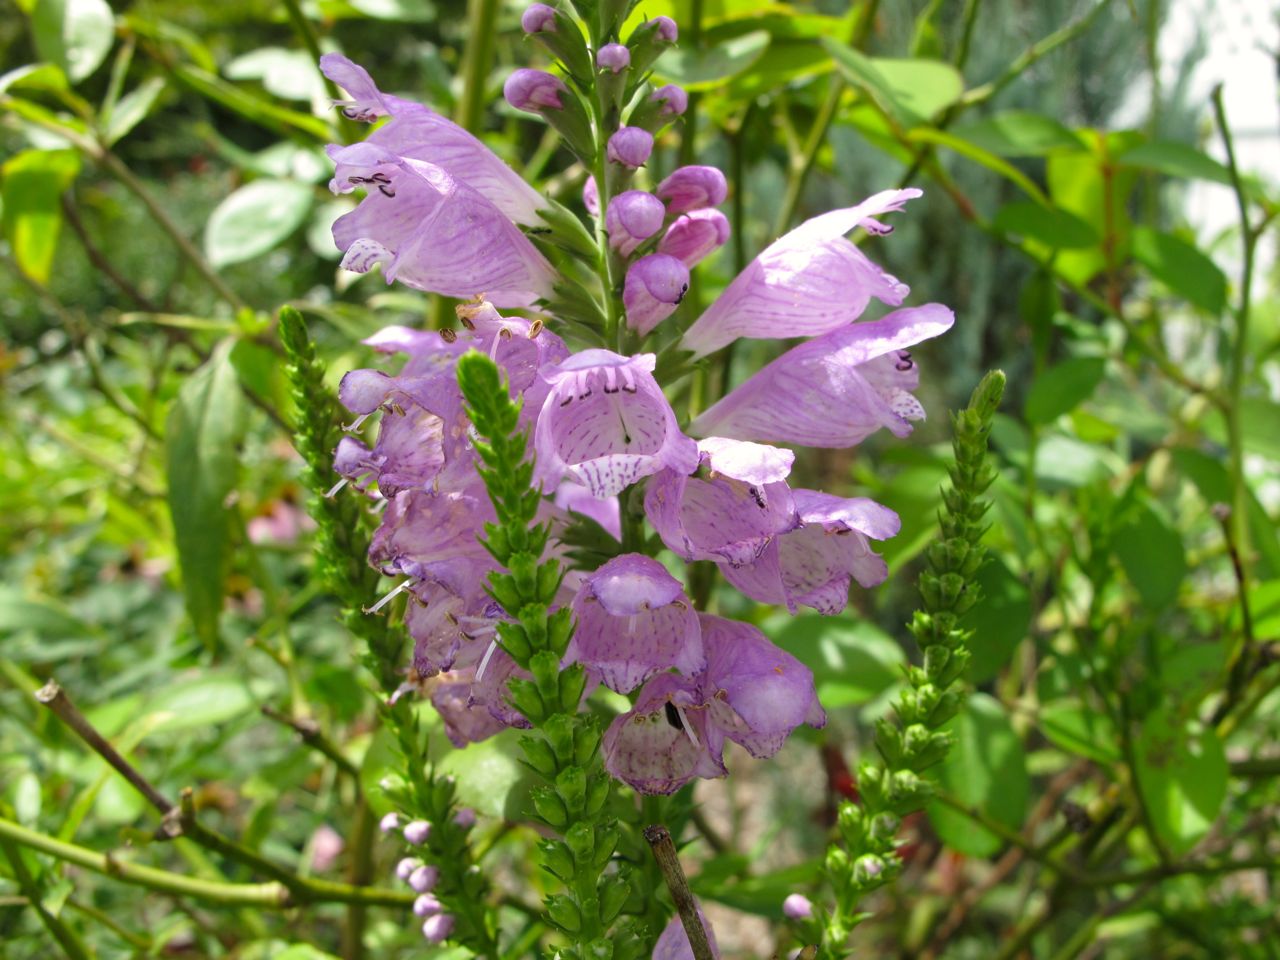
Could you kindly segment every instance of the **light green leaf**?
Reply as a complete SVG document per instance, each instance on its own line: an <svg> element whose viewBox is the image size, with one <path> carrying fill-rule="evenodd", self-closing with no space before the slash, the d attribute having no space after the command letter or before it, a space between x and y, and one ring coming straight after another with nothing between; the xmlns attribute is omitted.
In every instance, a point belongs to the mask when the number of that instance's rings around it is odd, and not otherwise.
<svg viewBox="0 0 1280 960"><path fill-rule="evenodd" d="M1192 304L1214 315L1220 314L1225 307L1227 281L1221 270L1212 260L1193 245L1176 236L1140 226L1133 231L1132 248L1134 257L1150 270L1152 274L1170 289L1184 297Z"/></svg>
<svg viewBox="0 0 1280 960"><path fill-rule="evenodd" d="M837 67L851 83L869 95L882 110L904 127L920 125L957 99L963 91L963 80L953 67L937 60L872 58L831 37L824 37L821 42L831 55Z"/></svg>
<svg viewBox="0 0 1280 960"><path fill-rule="evenodd" d="M224 67L223 73L231 80L258 80L266 91L282 99L309 102L317 96L324 96L325 86L317 65L306 51L269 46L257 49L235 58Z"/></svg>
<svg viewBox="0 0 1280 960"><path fill-rule="evenodd" d="M61 196L69 188L80 170L80 154L71 150L27 150L13 156L0 167L3 229L15 259L22 271L42 285L49 282L62 220Z"/></svg>
<svg viewBox="0 0 1280 960"><path fill-rule="evenodd" d="M1034 424L1046 424L1075 408L1092 394L1104 377L1106 364L1105 359L1100 357L1074 357L1057 364L1037 376L1027 396L1024 412L1027 421Z"/></svg>
<svg viewBox="0 0 1280 960"><path fill-rule="evenodd" d="M352 7L371 18L390 21L426 23L436 20L437 10L432 0L346 0Z"/></svg>
<svg viewBox="0 0 1280 960"><path fill-rule="evenodd" d="M952 128L955 135L1000 156L1015 157L1042 156L1056 150L1082 150L1082 144L1073 132L1051 117L1024 111L1007 111L976 122Z"/></svg>
<svg viewBox="0 0 1280 960"><path fill-rule="evenodd" d="M1027 587L1009 568L1000 556L992 554L978 572L975 578L981 589L981 601L962 617L961 626L974 632L968 645L972 655L968 671L970 681L977 685L992 679L1010 659L1021 641L1027 636L1032 616L1032 609Z"/></svg>
<svg viewBox="0 0 1280 960"><path fill-rule="evenodd" d="M188 611L200 639L211 649L217 646L230 525L226 500L235 483L244 421L244 400L229 356L235 339L224 339L207 362L182 385L168 415L165 437L169 502Z"/></svg>
<svg viewBox="0 0 1280 960"><path fill-rule="evenodd" d="M1181 536L1147 496L1139 495L1122 512L1113 535L1113 547L1129 579L1136 589L1145 607L1154 613L1163 612L1175 601L1181 584L1187 573L1185 549Z"/></svg>
<svg viewBox="0 0 1280 960"><path fill-rule="evenodd" d="M110 6L103 0L38 0L32 12L32 29L37 51L42 59L61 67L73 84L87 78L104 60L114 41L114 16Z"/></svg>
<svg viewBox="0 0 1280 960"><path fill-rule="evenodd" d="M215 267L251 260L273 249L297 229L306 219L315 196L311 186L293 180L264 179L254 181L238 189L220 203L210 217L205 231L204 244L208 258Z"/></svg>
<svg viewBox="0 0 1280 960"><path fill-rule="evenodd" d="M1051 249L1089 248L1098 244L1099 238L1091 226L1073 214L1057 208L1030 202L1023 201L1004 205L996 214L992 224L999 230L1033 240Z"/></svg>
<svg viewBox="0 0 1280 960"><path fill-rule="evenodd" d="M108 145L114 144L124 137L148 115L166 86L165 80L160 77L151 77L120 99L112 110L105 134Z"/></svg>
<svg viewBox="0 0 1280 960"><path fill-rule="evenodd" d="M532 774L519 762L522 756L514 731L505 731L491 738L445 754L437 763L437 772L456 776L458 803L471 807L484 814L499 818L518 819L528 807L528 792L532 785Z"/></svg>
<svg viewBox="0 0 1280 960"><path fill-rule="evenodd" d="M1040 206L1050 206L1050 200L1039 187L1018 168L1001 157L977 144L936 128L925 126L910 131L907 136L910 141L917 143L930 143L944 147L998 174L1017 186Z"/></svg>
<svg viewBox="0 0 1280 960"><path fill-rule="evenodd" d="M661 57L655 66L655 73L665 81L676 83L690 90L712 89L730 78L742 73L762 57L770 42L770 35L767 31L756 30L700 50L690 46L670 50Z"/></svg>
<svg viewBox="0 0 1280 960"><path fill-rule="evenodd" d="M987 694L977 693L970 697L964 709L948 726L955 736L955 743L939 770L939 781L944 788L964 804L977 809L1010 829L1020 830L1025 818L1030 785L1024 749L1002 705ZM988 857L1001 848L1003 841L962 814L935 802L928 809L929 817L942 840L954 850L974 857Z"/></svg>
<svg viewBox="0 0 1280 960"><path fill-rule="evenodd" d="M780 619L781 627L766 624L766 632L782 648L804 663L814 674L820 702L827 708L836 708L868 702L902 679L904 656L900 647L893 639L865 619L842 616L826 617L814 613Z"/></svg>
<svg viewBox="0 0 1280 960"><path fill-rule="evenodd" d="M1154 141L1141 144L1118 155L1116 159L1120 164L1151 170L1171 176L1189 179L1202 179L1231 186L1230 173L1225 166L1193 147L1181 143L1165 141Z"/></svg>
<svg viewBox="0 0 1280 960"><path fill-rule="evenodd" d="M1043 706L1038 715L1039 728L1052 743L1070 753L1105 764L1119 763L1121 758L1117 745L1118 740L1113 726L1104 712L1086 706L1077 699L1069 698L1051 702Z"/></svg>
<svg viewBox="0 0 1280 960"><path fill-rule="evenodd" d="M1211 728L1203 728L1196 721L1181 722L1165 711L1159 710L1145 718L1134 745L1137 783L1157 834L1176 856L1184 853L1206 834L1218 814L1226 794L1228 767L1221 742Z"/></svg>
<svg viewBox="0 0 1280 960"><path fill-rule="evenodd" d="M147 699L145 705L150 722L155 723L157 729L169 732L188 730L227 722L252 711L255 705L253 694L242 678L229 674L211 673L187 682L177 681Z"/></svg>
<svg viewBox="0 0 1280 960"><path fill-rule="evenodd" d="M23 65L0 75L0 93L16 90L28 89L52 92L64 92L69 88L65 72L55 64L48 63Z"/></svg>

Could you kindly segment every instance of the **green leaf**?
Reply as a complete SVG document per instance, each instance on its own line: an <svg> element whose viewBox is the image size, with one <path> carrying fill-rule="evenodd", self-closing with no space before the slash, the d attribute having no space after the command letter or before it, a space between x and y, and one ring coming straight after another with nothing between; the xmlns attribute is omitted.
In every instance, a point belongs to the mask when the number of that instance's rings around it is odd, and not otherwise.
<svg viewBox="0 0 1280 960"><path fill-rule="evenodd" d="M1024 111L1010 111L995 115L977 122L952 128L955 135L995 154L1014 157L1041 156L1057 150L1082 150L1082 144L1073 132L1051 117Z"/></svg>
<svg viewBox="0 0 1280 960"><path fill-rule="evenodd" d="M235 339L224 339L207 362L183 384L169 412L165 434L169 502L188 612L198 635L210 650L218 643L218 622L222 605L230 523L226 501L235 484L244 419L244 400L229 356Z"/></svg>
<svg viewBox="0 0 1280 960"><path fill-rule="evenodd" d="M972 654L968 670L970 682L981 684L992 678L1009 661L1020 642L1027 636L1032 616L1032 608L1027 587L1009 568L1000 556L992 555L977 573L976 580L981 589L981 600L961 619L961 627L974 631L968 646Z"/></svg>
<svg viewBox="0 0 1280 960"><path fill-rule="evenodd" d="M1182 722L1163 710L1158 710L1145 718L1134 744L1137 784L1157 834L1174 855L1185 853L1206 834L1218 814L1226 794L1228 767L1221 742L1211 728L1204 728L1194 721Z"/></svg>
<svg viewBox="0 0 1280 960"><path fill-rule="evenodd" d="M436 19L437 10L432 0L346 0L352 7L371 18L382 20L404 22L427 23Z"/></svg>
<svg viewBox="0 0 1280 960"><path fill-rule="evenodd" d="M37 51L42 59L61 67L73 85L86 78L103 62L115 39L113 12L105 0L37 0L32 15L32 30Z"/></svg>
<svg viewBox="0 0 1280 960"><path fill-rule="evenodd" d="M166 86L165 80L160 77L151 77L120 99L116 104L110 115L105 134L108 145L114 144L124 137L148 115Z"/></svg>
<svg viewBox="0 0 1280 960"><path fill-rule="evenodd" d="M655 73L665 81L676 83L690 90L703 90L715 88L730 78L742 73L762 57L770 42L770 35L767 31L756 30L700 50L691 45L669 51L663 55L655 66Z"/></svg>
<svg viewBox="0 0 1280 960"><path fill-rule="evenodd" d="M144 705L148 715L160 730L171 732L203 728L227 722L254 710L255 698L243 678L227 673L209 673L190 681L172 683L147 698Z"/></svg>
<svg viewBox="0 0 1280 960"><path fill-rule="evenodd" d="M64 71L55 64L48 63L22 65L0 75L0 93L5 93L11 90L39 90L49 92L60 93L68 90L68 82Z"/></svg>
<svg viewBox="0 0 1280 960"><path fill-rule="evenodd" d="M523 755L516 741L517 731L506 731L481 742L468 745L466 749L449 751L436 763L438 774L451 774L457 779L457 797L460 805L469 806L484 814L499 818L518 819L527 813L529 788L533 785L532 773L519 761Z"/></svg>
<svg viewBox="0 0 1280 960"><path fill-rule="evenodd" d="M831 55L837 67L851 83L869 95L881 109L901 125L907 127L921 124L958 99L963 91L963 80L953 67L938 60L872 58L831 37L823 37L821 42Z"/></svg>
<svg viewBox="0 0 1280 960"><path fill-rule="evenodd" d="M258 124L283 136L293 137L298 130L321 142L332 139L331 128L327 122L317 117L284 107L227 81L208 71L185 64L177 64L173 69L174 75L200 95L212 100L249 121Z"/></svg>
<svg viewBox="0 0 1280 960"><path fill-rule="evenodd" d="M1240 415L1244 447L1247 451L1280 463L1280 406L1265 396L1255 395L1242 398L1240 405Z"/></svg>
<svg viewBox="0 0 1280 960"><path fill-rule="evenodd" d="M1227 285L1225 276L1214 262L1193 245L1173 235L1140 226L1133 230L1132 249L1135 259L1147 267L1156 278L1194 305L1214 315L1220 314L1225 306Z"/></svg>
<svg viewBox="0 0 1280 960"><path fill-rule="evenodd" d="M1181 536L1147 496L1140 495L1124 508L1113 534L1113 548L1130 580L1136 589L1145 607L1153 613L1162 612L1176 600L1179 588L1187 572L1185 549Z"/></svg>
<svg viewBox="0 0 1280 960"><path fill-rule="evenodd" d="M52 601L26 598L18 589L4 587L0 592L0 634L30 629L43 641L47 643L90 636L98 633L94 628Z"/></svg>
<svg viewBox="0 0 1280 960"><path fill-rule="evenodd" d="M993 224L997 229L1036 241L1052 249L1088 248L1099 244L1098 236L1089 224L1067 211L1030 202L1022 201L1005 205L996 214Z"/></svg>
<svg viewBox="0 0 1280 960"><path fill-rule="evenodd" d="M1024 412L1027 421L1034 424L1047 424L1075 408L1092 394L1104 377L1106 365L1105 357L1073 357L1053 366L1036 377L1027 396Z"/></svg>
<svg viewBox="0 0 1280 960"><path fill-rule="evenodd" d="M27 150L13 156L0 168L3 230L19 267L31 278L46 285L50 278L62 219L61 196L69 188L80 170L80 154L71 150Z"/></svg>
<svg viewBox="0 0 1280 960"><path fill-rule="evenodd" d="M939 770L939 781L944 788L964 804L977 809L1010 829L1019 830L1025 818L1030 785L1024 749L1002 705L987 694L977 693L970 697L964 709L947 727L955 734L955 743ZM988 857L1000 849L1004 842L962 814L937 802L928 807L929 818L942 840L955 851L976 857Z"/></svg>
<svg viewBox="0 0 1280 960"><path fill-rule="evenodd" d="M205 231L204 244L208 258L215 267L251 260L273 249L304 223L310 210L314 196L311 186L291 180L264 179L254 181L238 189L220 203L210 217Z"/></svg>
<svg viewBox="0 0 1280 960"><path fill-rule="evenodd" d="M1154 141L1141 144L1118 155L1115 160L1121 164L1154 171L1175 177L1206 180L1230 186L1232 182L1228 168L1199 150L1185 144L1167 141Z"/></svg>
<svg viewBox="0 0 1280 960"><path fill-rule="evenodd" d="M223 73L231 80L258 80L266 91L281 99L298 100L309 103L317 96L325 96L325 86L317 65L306 51L269 46L259 48L235 58L224 67Z"/></svg>
<svg viewBox="0 0 1280 960"><path fill-rule="evenodd" d="M912 143L930 143L947 148L1007 179L1018 187L1040 206L1048 207L1051 203L1040 187L1015 166L996 154L977 144L936 128L925 126L910 131L907 136Z"/></svg>
<svg viewBox="0 0 1280 960"><path fill-rule="evenodd" d="M334 955L320 950L306 943L300 943L291 945L279 952L272 954L270 960L340 960Z"/></svg>
<svg viewBox="0 0 1280 960"><path fill-rule="evenodd" d="M765 630L779 646L793 655L813 671L820 701L826 708L836 708L864 703L874 698L901 680L904 656L900 647L893 639L865 619L845 616L828 617L815 614L806 614L795 617L778 618L781 628L766 623Z"/></svg>
<svg viewBox="0 0 1280 960"><path fill-rule="evenodd" d="M1070 753L1104 764L1113 764L1121 761L1115 729L1104 712L1084 705L1077 699L1069 698L1046 703L1038 713L1038 724L1042 733L1058 747Z"/></svg>

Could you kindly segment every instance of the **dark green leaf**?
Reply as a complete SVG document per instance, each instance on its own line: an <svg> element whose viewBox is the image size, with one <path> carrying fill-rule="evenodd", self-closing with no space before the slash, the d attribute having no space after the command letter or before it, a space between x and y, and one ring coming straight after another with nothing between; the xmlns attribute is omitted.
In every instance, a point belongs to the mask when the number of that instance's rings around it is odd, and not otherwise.
<svg viewBox="0 0 1280 960"><path fill-rule="evenodd" d="M869 95L882 110L903 126L914 126L924 122L957 99L963 91L963 79L950 65L936 60L870 58L853 48L831 37L823 37L822 43L834 60L837 67L851 83Z"/></svg>
<svg viewBox="0 0 1280 960"><path fill-rule="evenodd" d="M981 601L962 618L961 626L974 632L968 646L973 656L969 666L969 680L975 684L981 684L992 678L1010 659L1019 644L1028 633L1032 614L1030 599L1026 585L1013 574L1000 556L994 555L987 560L975 578L981 589Z"/></svg>
<svg viewBox="0 0 1280 960"><path fill-rule="evenodd" d="M436 768L439 774L451 774L456 777L459 804L471 807L484 814L499 818L516 819L525 814L529 805L528 792L533 783L532 774L520 761L523 755L516 741L518 731L507 731L479 743L470 744L466 749L450 751L437 761Z"/></svg>
<svg viewBox="0 0 1280 960"><path fill-rule="evenodd" d="M1192 179L1201 179L1228 185L1232 184L1228 169L1199 150L1181 143L1165 141L1155 141L1141 144L1120 154L1116 159L1121 164L1151 170L1171 176Z"/></svg>
<svg viewBox="0 0 1280 960"><path fill-rule="evenodd" d="M1157 834L1175 855L1185 853L1206 833L1218 814L1226 794L1228 768L1222 745L1216 734L1194 722L1182 722L1162 710L1149 715L1144 721L1134 744L1137 783Z"/></svg>
<svg viewBox="0 0 1280 960"><path fill-rule="evenodd" d="M900 680L904 656L898 644L865 619L845 616L828 617L814 614L806 614L785 620L780 629L765 629L777 644L813 670L820 700L825 707L834 708L858 704L872 699Z"/></svg>
<svg viewBox="0 0 1280 960"><path fill-rule="evenodd" d="M1008 111L977 122L956 127L953 131L956 135L998 155L1015 157L1040 156L1056 150L1081 150L1083 145L1073 132L1051 117L1024 111Z"/></svg>
<svg viewBox="0 0 1280 960"><path fill-rule="evenodd" d="M1154 613L1161 612L1174 602L1187 569L1184 544L1180 535L1149 498L1141 495L1124 509L1114 532L1113 547L1126 573L1147 608Z"/></svg>
<svg viewBox="0 0 1280 960"><path fill-rule="evenodd" d="M1194 246L1173 235L1159 232L1146 227L1136 227L1133 233L1133 256L1148 268L1157 279L1193 304L1212 314L1220 314L1226 302L1226 277L1214 262Z"/></svg>
<svg viewBox="0 0 1280 960"><path fill-rule="evenodd" d="M1020 201L1003 206L996 215L992 223L997 229L1039 242L1052 249L1093 247L1098 243L1098 236L1090 225L1069 212L1027 201Z"/></svg>
<svg viewBox="0 0 1280 960"><path fill-rule="evenodd" d="M762 57L770 42L770 33L761 30L744 34L700 50L692 46L678 48L663 55L654 68L658 77L692 90L711 89L746 70Z"/></svg>
<svg viewBox="0 0 1280 960"><path fill-rule="evenodd" d="M1034 381L1028 393L1024 413L1029 423L1046 424L1075 408L1090 396L1105 376L1106 359L1099 357L1074 357L1064 361L1038 375Z"/></svg>
<svg viewBox="0 0 1280 960"><path fill-rule="evenodd" d="M1118 748L1115 730L1105 712L1086 706L1077 699L1069 698L1048 703L1043 706L1038 715L1038 727L1051 742L1070 753L1105 764L1119 763L1121 758Z"/></svg>

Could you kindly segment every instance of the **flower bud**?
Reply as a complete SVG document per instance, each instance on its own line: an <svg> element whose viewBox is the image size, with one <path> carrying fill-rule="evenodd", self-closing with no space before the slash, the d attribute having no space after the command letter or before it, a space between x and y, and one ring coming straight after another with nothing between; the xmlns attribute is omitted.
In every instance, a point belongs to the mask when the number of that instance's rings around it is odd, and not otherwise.
<svg viewBox="0 0 1280 960"><path fill-rule="evenodd" d="M631 168L637 168L644 165L651 153L654 145L654 136L642 128L626 126L621 128L610 137L607 146L607 156L609 161Z"/></svg>
<svg viewBox="0 0 1280 960"><path fill-rule="evenodd" d="M625 277L623 297L627 326L643 335L648 333L660 322L674 312L688 290L689 280L688 268L679 260L666 254L655 253L644 257L632 264Z"/></svg>
<svg viewBox="0 0 1280 960"><path fill-rule="evenodd" d="M675 21L663 15L642 23L629 35L627 44L632 53L632 67L639 74L646 70L657 58L678 39L678 29Z"/></svg>
<svg viewBox="0 0 1280 960"><path fill-rule="evenodd" d="M415 869L409 876L407 880L410 887L416 892L423 894L433 890L439 879L439 870L434 866L424 865Z"/></svg>
<svg viewBox="0 0 1280 960"><path fill-rule="evenodd" d="M811 918L813 914L813 906L810 900L801 894L793 893L785 898L783 905L783 912L785 916L793 920L802 920Z"/></svg>
<svg viewBox="0 0 1280 960"><path fill-rule="evenodd" d="M422 860L418 858L403 858L397 864L395 871L397 877L401 880L407 881L412 872L419 867L424 865Z"/></svg>
<svg viewBox="0 0 1280 960"><path fill-rule="evenodd" d="M659 104L659 115L666 117L672 117L682 115L686 111L688 103L688 93L682 88L673 84L668 84L653 91L648 99Z"/></svg>
<svg viewBox="0 0 1280 960"><path fill-rule="evenodd" d="M598 190L594 176L589 176L584 184L582 196L584 205L587 211L593 216L599 216L599 199Z"/></svg>
<svg viewBox="0 0 1280 960"><path fill-rule="evenodd" d="M722 172L716 168L708 166L685 166L677 169L660 183L656 191L657 196L666 202L669 213L675 214L718 205L724 201L727 195L727 182Z"/></svg>
<svg viewBox="0 0 1280 960"><path fill-rule="evenodd" d="M440 943L450 936L454 928L455 923L453 915L448 914L438 914L427 919L423 926L424 937L431 943Z"/></svg>
<svg viewBox="0 0 1280 960"><path fill-rule="evenodd" d="M431 831L431 825L428 821L422 820L416 820L407 824L404 829L403 834L406 841L411 844L416 846L425 843L429 836Z"/></svg>
<svg viewBox="0 0 1280 960"><path fill-rule="evenodd" d="M521 18L521 26L525 33L534 34L546 31L551 32L556 32L556 10L552 7L542 3L533 3L525 10Z"/></svg>
<svg viewBox="0 0 1280 960"><path fill-rule="evenodd" d="M529 68L521 68L512 72L504 84L504 97L511 106L517 109L529 112L540 113L546 108L559 109L563 107L561 94L567 92L566 86L559 78L548 72Z"/></svg>
<svg viewBox="0 0 1280 960"><path fill-rule="evenodd" d="M608 70L612 73L616 74L627 68L631 61L631 54L627 47L616 43L610 43L601 47L596 56L596 66L603 70Z"/></svg>
<svg viewBox="0 0 1280 960"><path fill-rule="evenodd" d="M476 824L477 816L475 810L468 807L464 807L458 809L453 818L454 824L463 829L468 829Z"/></svg>
<svg viewBox="0 0 1280 960"><path fill-rule="evenodd" d="M429 917L438 914L443 910L443 906L437 898L429 893L424 893L414 899L413 908L414 914L420 917Z"/></svg>
<svg viewBox="0 0 1280 960"><path fill-rule="evenodd" d="M630 255L642 242L657 233L662 227L666 214L665 206L658 198L644 191L631 190L614 197L610 202L606 215L606 223L610 244L624 256Z"/></svg>
<svg viewBox="0 0 1280 960"><path fill-rule="evenodd" d="M727 242L730 232L729 222L723 214L713 209L700 209L680 216L669 228L657 247L658 252L675 257L691 268Z"/></svg>
<svg viewBox="0 0 1280 960"><path fill-rule="evenodd" d="M397 829L400 825L400 815L395 812L390 812L380 820L379 825L381 832L388 833Z"/></svg>

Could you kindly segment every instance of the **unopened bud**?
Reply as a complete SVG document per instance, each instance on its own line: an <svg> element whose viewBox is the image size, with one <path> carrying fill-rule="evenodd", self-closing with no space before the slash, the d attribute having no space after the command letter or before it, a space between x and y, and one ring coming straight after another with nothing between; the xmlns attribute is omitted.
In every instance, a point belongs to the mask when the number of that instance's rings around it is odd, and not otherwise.
<svg viewBox="0 0 1280 960"><path fill-rule="evenodd" d="M410 875L419 867L424 865L422 859L409 857L401 859L397 864L395 871L397 878L401 880L407 881Z"/></svg>
<svg viewBox="0 0 1280 960"><path fill-rule="evenodd" d="M517 109L529 112L540 113L546 109L561 109L563 105L560 94L568 92L565 84L557 77L545 71L528 68L521 68L514 71L507 79L504 85L504 97L511 106Z"/></svg>
<svg viewBox="0 0 1280 960"><path fill-rule="evenodd" d="M395 812L391 812L382 817L379 823L379 829L384 833L388 833L397 829L400 825L401 819L399 814Z"/></svg>
<svg viewBox="0 0 1280 960"><path fill-rule="evenodd" d="M655 89L648 99L659 104L659 112L661 116L670 117L683 115L687 109L688 101L688 93L682 88L672 83Z"/></svg>
<svg viewBox="0 0 1280 960"><path fill-rule="evenodd" d="M403 834L406 841L411 844L417 846L426 842L431 832L431 825L428 821L422 820L416 820L407 824L404 829Z"/></svg>
<svg viewBox="0 0 1280 960"><path fill-rule="evenodd" d="M609 71L614 74L619 73L630 65L631 55L627 47L616 43L610 43L601 47L596 56L596 64L598 68Z"/></svg>
<svg viewBox="0 0 1280 960"><path fill-rule="evenodd" d="M626 126L621 128L610 137L607 146L607 157L609 161L631 168L638 168L647 162L654 146L654 136L642 128Z"/></svg>
<svg viewBox="0 0 1280 960"><path fill-rule="evenodd" d="M783 905L783 912L786 917L795 920L810 919L813 915L813 906L811 901L802 894L794 893L785 898Z"/></svg>
<svg viewBox="0 0 1280 960"><path fill-rule="evenodd" d="M606 215L606 223L610 244L624 256L629 255L646 239L657 233L661 228L666 215L665 205L656 196L643 191L634 190L624 192L611 200Z"/></svg>
<svg viewBox="0 0 1280 960"><path fill-rule="evenodd" d="M689 279L688 269L680 260L665 254L656 253L643 257L632 265L625 276L623 297L627 326L643 335L647 334L659 323L673 313L688 291Z"/></svg>
<svg viewBox="0 0 1280 960"><path fill-rule="evenodd" d="M439 869L429 865L424 865L415 869L409 876L407 882L413 890L421 894L427 893L433 889L439 880Z"/></svg>
<svg viewBox="0 0 1280 960"><path fill-rule="evenodd" d="M708 208L693 211L678 218L669 228L657 247L658 252L675 257L691 268L727 242L730 235L730 226L726 217L717 210Z"/></svg>
<svg viewBox="0 0 1280 960"><path fill-rule="evenodd" d="M463 807L456 812L453 819L455 825L463 829L468 829L475 825L477 817L474 809L467 807ZM540 324L541 320L537 320L534 324ZM535 335L531 331L531 337Z"/></svg>
<svg viewBox="0 0 1280 960"><path fill-rule="evenodd" d="M542 32L556 32L556 12L554 8L542 3L533 3L525 10L521 18L521 26L526 34L534 34Z"/></svg>
<svg viewBox="0 0 1280 960"><path fill-rule="evenodd" d="M713 166L681 166L661 182L655 192L667 205L669 213L676 214L719 205L727 198L727 182L722 172Z"/></svg>
<svg viewBox="0 0 1280 960"><path fill-rule="evenodd" d="M420 917L429 917L438 914L442 911L443 906L437 898L429 893L424 893L414 899L413 908L414 914Z"/></svg>
<svg viewBox="0 0 1280 960"><path fill-rule="evenodd" d="M449 937L453 931L455 923L454 918L451 914L438 914L427 919L423 926L424 937L431 943L440 943Z"/></svg>

